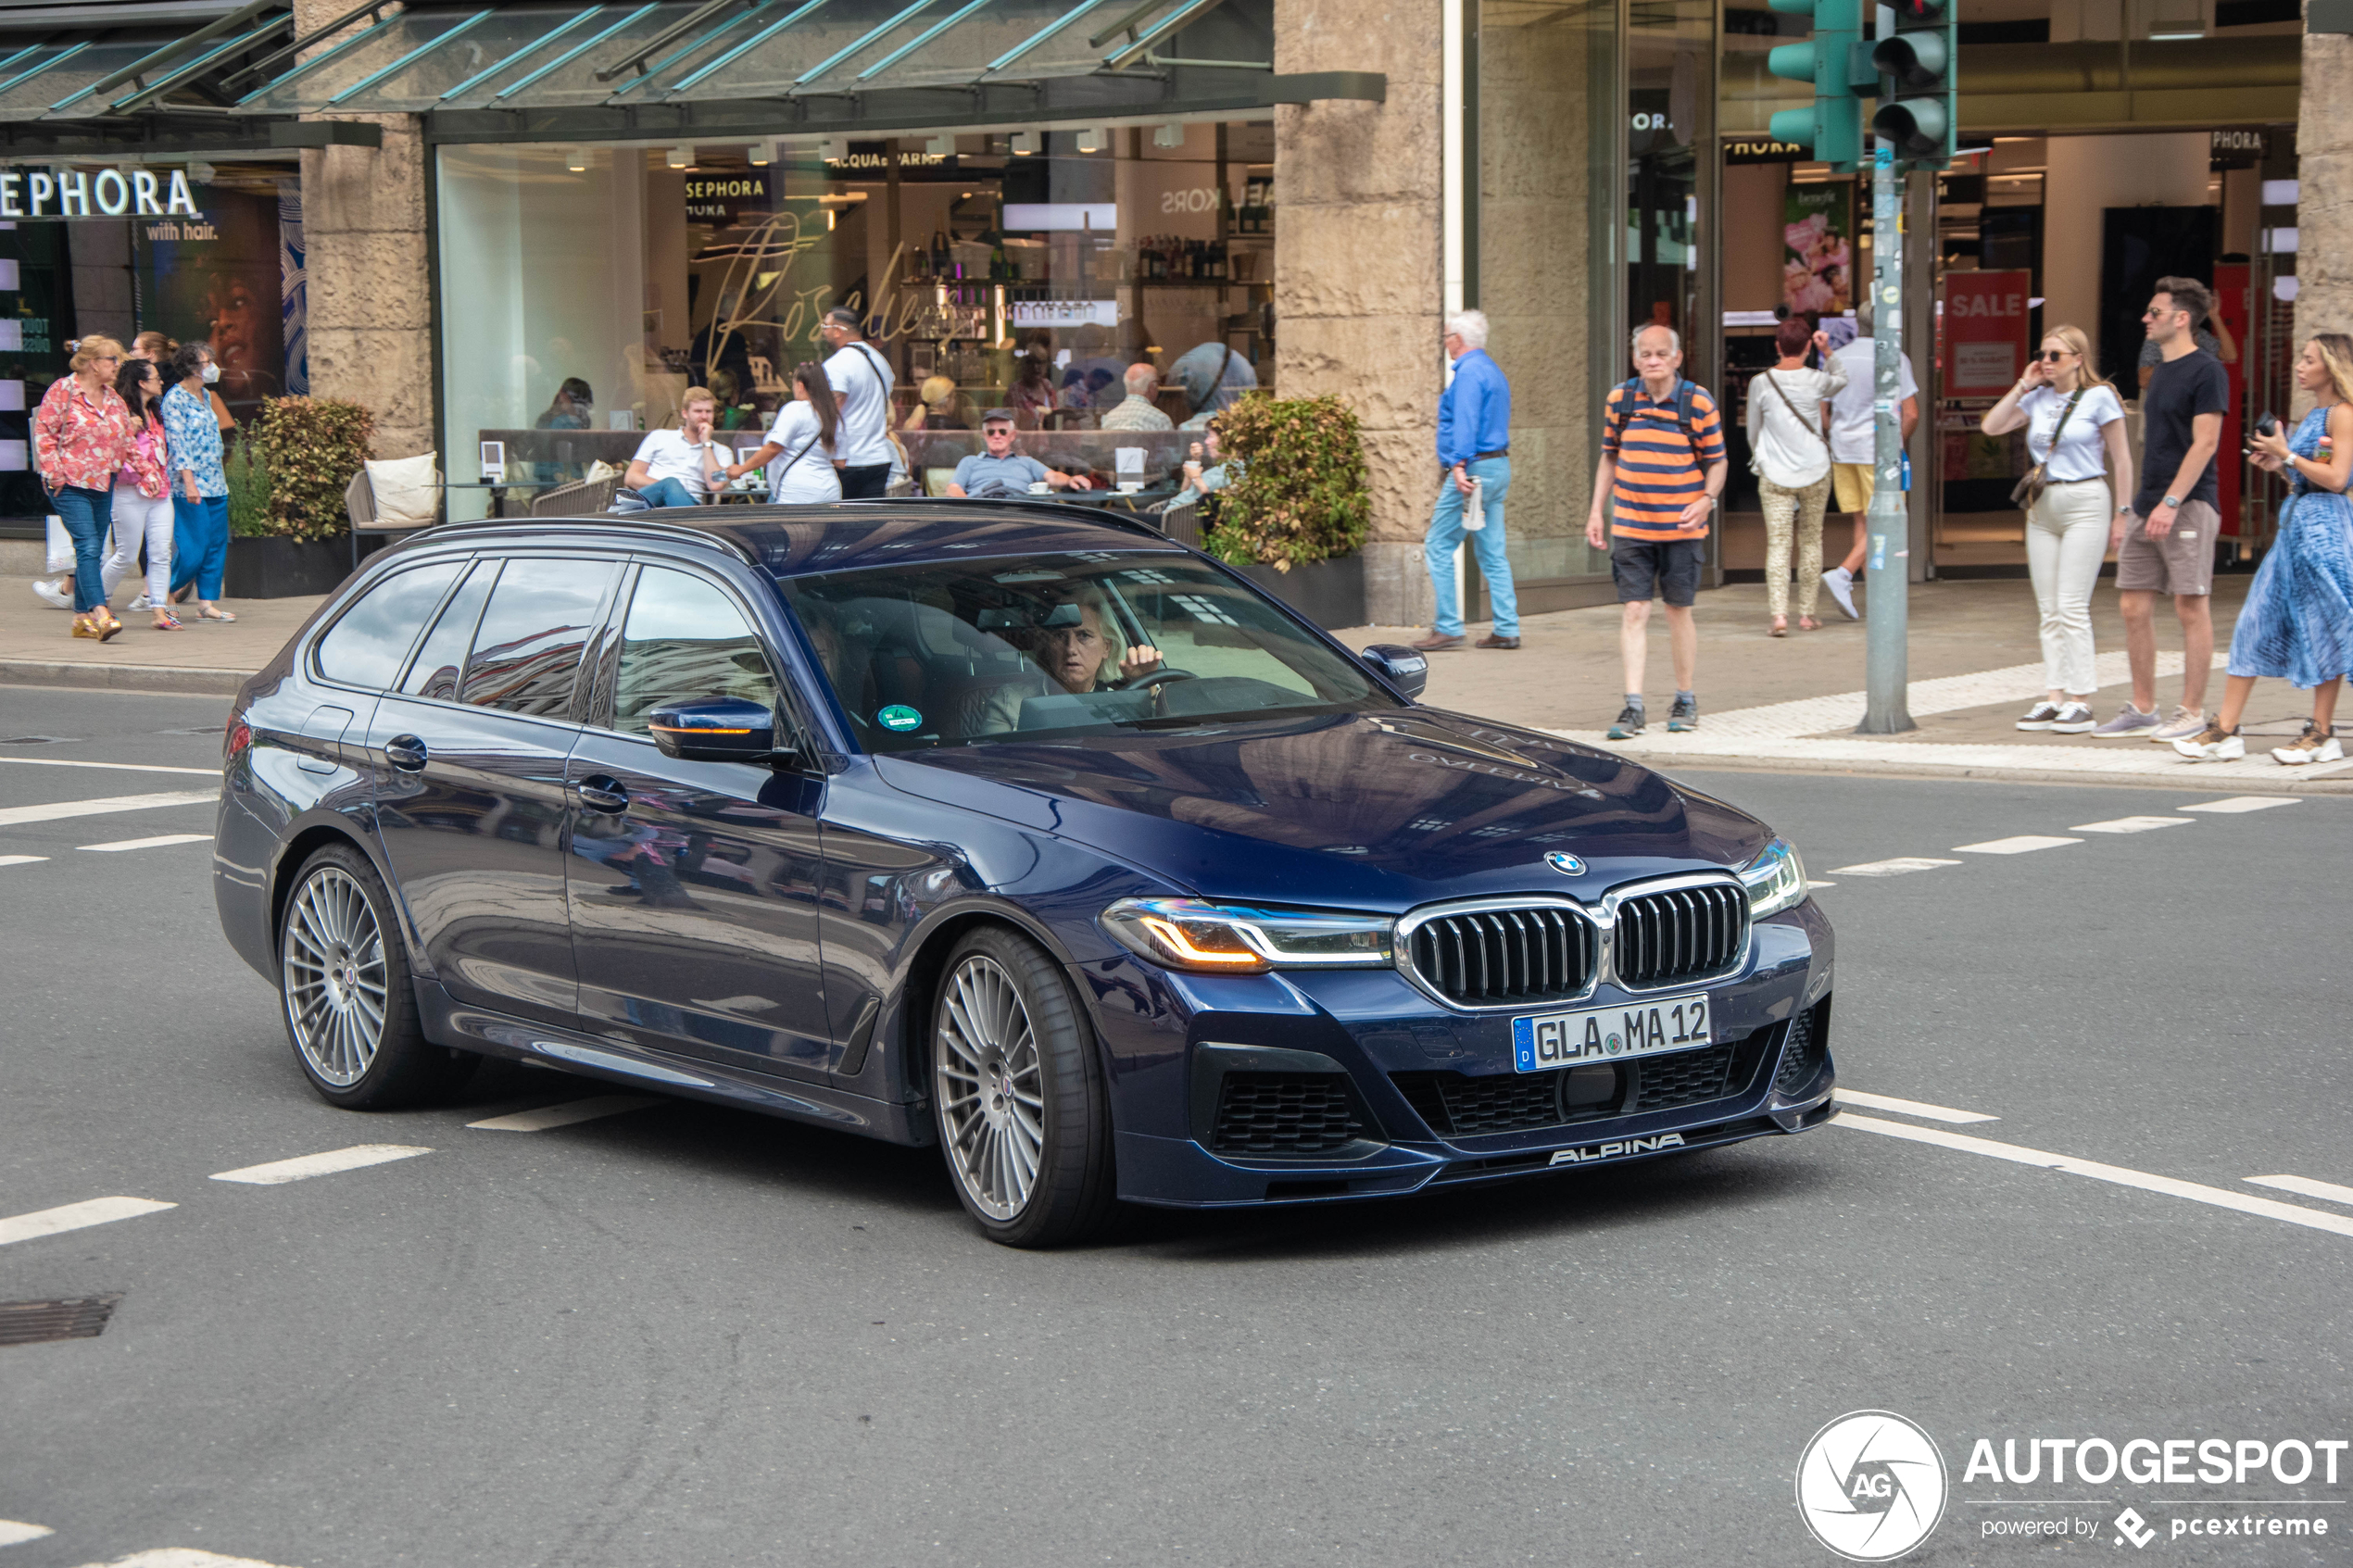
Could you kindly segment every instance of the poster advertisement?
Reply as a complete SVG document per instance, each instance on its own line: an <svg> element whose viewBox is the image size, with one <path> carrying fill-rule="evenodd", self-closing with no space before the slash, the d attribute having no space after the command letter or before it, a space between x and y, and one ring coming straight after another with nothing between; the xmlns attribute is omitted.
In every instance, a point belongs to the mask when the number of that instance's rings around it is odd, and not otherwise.
<svg viewBox="0 0 2353 1568"><path fill-rule="evenodd" d="M138 220L133 225L139 327L164 332L178 342L207 341L222 373L216 389L241 424L248 422L264 398L285 395L285 306L280 198L275 189L255 191L195 184L199 216Z"/></svg>
<svg viewBox="0 0 2353 1568"><path fill-rule="evenodd" d="M1855 213L1853 183L1842 182L1790 185L1784 197L1785 249L1783 300L1790 311L1836 315L1853 308Z"/></svg>
<svg viewBox="0 0 2353 1568"><path fill-rule="evenodd" d="M1943 281L1942 344L1945 355L1944 395L1951 398L1998 397L2023 374L2027 353L2032 273L2023 270L1947 271Z"/></svg>

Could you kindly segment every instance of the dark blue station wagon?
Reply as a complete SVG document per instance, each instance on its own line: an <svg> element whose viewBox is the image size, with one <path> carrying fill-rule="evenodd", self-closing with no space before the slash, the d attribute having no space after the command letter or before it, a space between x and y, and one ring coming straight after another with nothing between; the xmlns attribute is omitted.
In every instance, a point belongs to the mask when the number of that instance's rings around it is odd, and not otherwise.
<svg viewBox="0 0 2353 1568"><path fill-rule="evenodd" d="M322 1098L359 1110L445 1097L486 1055L728 1103L910 1145L938 1142L962 1202L993 1239L1041 1246L1088 1235L1123 1202L1216 1208L1404 1194L1807 1130L1831 1116L1832 936L1793 850L1751 816L1611 754L1417 704L1427 665L1403 647L1351 653L1226 566L1116 515L1037 502L909 502L444 526L371 558L240 693L230 727L215 865L219 910L232 945L279 988L296 1061Z"/></svg>

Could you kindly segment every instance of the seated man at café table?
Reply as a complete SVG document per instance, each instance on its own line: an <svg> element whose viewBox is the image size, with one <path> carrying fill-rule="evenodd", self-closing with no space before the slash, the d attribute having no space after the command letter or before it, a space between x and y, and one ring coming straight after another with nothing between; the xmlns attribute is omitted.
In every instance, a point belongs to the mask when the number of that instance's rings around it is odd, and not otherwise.
<svg viewBox="0 0 2353 1568"><path fill-rule="evenodd" d="M1124 384L1126 395L1123 401L1101 416L1100 428L1113 431L1134 432L1166 431L1175 428L1172 420L1154 402L1160 385L1157 369L1146 361L1132 365L1125 374Z"/></svg>
<svg viewBox="0 0 2353 1568"><path fill-rule="evenodd" d="M985 453L967 455L958 463L946 493L952 497L987 497L1026 495L1033 484L1042 483L1055 489L1088 490L1092 487L1086 475L1068 475L1052 470L1033 458L1014 452L1014 415L1009 408L988 409L982 420Z"/></svg>
<svg viewBox="0 0 2353 1568"><path fill-rule="evenodd" d="M681 428L648 432L628 466L623 485L648 508L698 506L703 503L715 483L724 483L723 463L711 431L718 407L714 393L704 387L688 387L681 397Z"/></svg>

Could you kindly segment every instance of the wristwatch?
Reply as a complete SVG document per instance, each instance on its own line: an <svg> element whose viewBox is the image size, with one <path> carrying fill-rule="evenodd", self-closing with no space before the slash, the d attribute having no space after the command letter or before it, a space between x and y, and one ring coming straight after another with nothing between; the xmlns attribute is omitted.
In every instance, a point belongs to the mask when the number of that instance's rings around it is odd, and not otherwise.
<svg viewBox="0 0 2353 1568"><path fill-rule="evenodd" d="M2183 503L2183 498L2177 495L2169 495L2164 496L2161 505L2178 509Z"/></svg>

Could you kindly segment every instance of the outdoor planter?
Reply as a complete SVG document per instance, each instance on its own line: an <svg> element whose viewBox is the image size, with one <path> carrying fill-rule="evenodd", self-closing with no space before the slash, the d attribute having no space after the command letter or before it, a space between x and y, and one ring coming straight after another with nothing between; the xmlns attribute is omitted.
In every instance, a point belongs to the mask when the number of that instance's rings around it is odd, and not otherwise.
<svg viewBox="0 0 2353 1568"><path fill-rule="evenodd" d="M1286 573L1266 565L1247 564L1235 567L1269 594L1281 599L1319 626L1329 630L1366 624L1364 558L1357 553L1294 566Z"/></svg>
<svg viewBox="0 0 2353 1568"><path fill-rule="evenodd" d="M229 541L223 585L224 596L231 598L270 598L322 595L333 591L350 571L351 553L347 538L314 543L277 536L233 537Z"/></svg>

